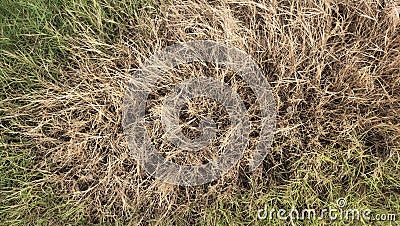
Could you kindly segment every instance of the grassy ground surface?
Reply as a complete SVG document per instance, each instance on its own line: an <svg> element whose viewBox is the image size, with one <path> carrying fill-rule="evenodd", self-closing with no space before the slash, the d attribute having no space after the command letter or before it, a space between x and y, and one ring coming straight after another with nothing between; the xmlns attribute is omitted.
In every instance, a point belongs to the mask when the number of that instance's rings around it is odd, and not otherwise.
<svg viewBox="0 0 400 226"><path fill-rule="evenodd" d="M346 198L346 208L371 209L372 214L398 213L396 221L355 221L354 224L398 224L400 219L400 24L398 4L394 1L298 0L257 1L168 1L54 0L0 0L0 223L4 225L131 224L186 225L190 224L211 225L255 225L278 224L312 225L349 224L346 220L293 221L274 219L257 219L257 211L266 205L271 209L310 209L337 208L337 199ZM218 181L198 187L182 187L165 184L149 176L130 156L121 126L121 109L125 88L134 71L154 52L176 42L205 39L227 43L244 51L258 63L272 87L277 103L277 129L273 146L262 166L256 172L247 172L241 163Z"/></svg>

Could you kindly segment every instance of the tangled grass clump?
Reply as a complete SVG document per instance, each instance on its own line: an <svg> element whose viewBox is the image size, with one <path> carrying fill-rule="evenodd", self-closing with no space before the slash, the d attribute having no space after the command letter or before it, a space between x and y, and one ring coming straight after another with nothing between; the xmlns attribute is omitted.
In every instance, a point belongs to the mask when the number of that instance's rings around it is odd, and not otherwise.
<svg viewBox="0 0 400 226"><path fill-rule="evenodd" d="M10 120L15 133L31 143L37 160L35 167L46 173L45 179L38 182L55 190L65 199L80 207L84 219L89 223L158 224L264 224L257 219L256 211L266 204L275 207L321 208L334 205L338 198L345 197L351 207L367 207L376 212L400 212L400 120L400 21L396 2L376 0L366 1L335 0L219 1L167 1L154 8L145 3L134 10L127 0L117 4L97 0L84 5L77 1L62 12L75 31L65 39L66 60L57 68L58 78L40 80L38 90L25 95L16 93L2 99L2 108L6 108L6 116L0 115L3 120ZM122 129L122 104L126 86L133 73L156 51L177 42L186 42L194 40L212 40L231 45L243 50L255 60L271 85L277 104L277 129L273 146L262 166L256 172L248 172L243 161L218 181L195 187L183 187L166 184L154 179L141 168L130 155ZM227 130L229 122L224 121L226 114L223 108L211 102L198 108L219 113L214 115L222 130ZM197 65L187 65L176 69L170 76L176 80L188 73L213 73L213 68L204 71ZM148 125L159 150L166 153L171 151L156 139L162 138L159 122L155 119ZM213 151L196 159L192 154L179 156L177 161L200 163L217 152ZM182 117L182 122L188 122L205 112L188 110L199 106L200 101L193 104ZM30 104L13 109L5 104L16 99ZM196 137L196 123L184 129L188 137ZM156 92L153 96L154 105L149 105L157 113L157 101L162 95ZM32 118L27 122L21 121L17 114L27 114ZM49 62L42 62L37 66L45 70ZM308 223L330 224L324 220ZM252 96L248 91L242 96Z"/></svg>

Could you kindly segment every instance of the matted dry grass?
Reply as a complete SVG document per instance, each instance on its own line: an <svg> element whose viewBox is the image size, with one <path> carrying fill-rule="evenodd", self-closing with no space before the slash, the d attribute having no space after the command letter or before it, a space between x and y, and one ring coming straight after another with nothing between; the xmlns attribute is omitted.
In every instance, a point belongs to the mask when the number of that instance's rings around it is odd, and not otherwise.
<svg viewBox="0 0 400 226"><path fill-rule="evenodd" d="M366 205L385 209L400 208L383 206L399 199L400 95L400 36L398 12L394 5L375 0L365 1L332 0L274 1L179 1L163 2L157 12L147 12L135 23L120 24L119 39L106 42L88 30L71 40L70 67L62 69L62 76L57 82L41 84L45 90L27 98L38 106L33 114L38 126L26 129L26 135L35 141L40 157L40 168L51 173L50 181L67 197L82 204L90 222L107 222L142 223L146 222L183 224L203 222L214 224L222 221L216 214L233 217L231 223L255 222L255 211L269 201L277 205L318 206L335 201L340 195L362 200L375 199L381 200ZM277 103L277 130L273 147L262 167L257 172L249 173L239 165L220 180L203 186L186 188L165 184L148 176L129 154L121 125L121 109L125 88L134 71L154 52L174 43L192 40L214 40L232 45L246 52L258 63L272 87Z"/></svg>

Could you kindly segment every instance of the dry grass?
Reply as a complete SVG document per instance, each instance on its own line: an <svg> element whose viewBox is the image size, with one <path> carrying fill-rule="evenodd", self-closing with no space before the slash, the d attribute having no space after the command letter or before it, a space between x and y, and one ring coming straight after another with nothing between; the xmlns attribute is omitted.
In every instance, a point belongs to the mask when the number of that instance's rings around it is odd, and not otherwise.
<svg viewBox="0 0 400 226"><path fill-rule="evenodd" d="M398 10L395 4L376 0L362 1L335 0L274 1L179 1L163 2L158 10L143 10L139 20L129 23L132 16L122 14L127 24L117 24L113 40L91 30L83 23L77 28L83 33L69 39L69 66L60 69L61 76L55 81L41 83L42 91L20 97L32 103L20 109L33 115L34 126L25 126L22 134L33 141L39 157L38 168L50 173L47 181L57 185L57 190L69 199L80 203L90 223L125 223L186 224L193 223L216 224L266 223L256 220L256 211L267 203L279 207L320 207L332 205L338 197L347 197L351 206L365 206L375 210L400 212L400 120L400 34ZM240 165L216 182L199 187L181 187L164 184L148 176L129 155L121 124L122 102L126 86L133 73L153 52L176 42L184 42L192 40L214 40L232 45L248 53L259 65L272 87L277 103L277 130L273 147L259 171L249 173ZM98 25L97 29L101 30L102 19L92 15Z"/></svg>

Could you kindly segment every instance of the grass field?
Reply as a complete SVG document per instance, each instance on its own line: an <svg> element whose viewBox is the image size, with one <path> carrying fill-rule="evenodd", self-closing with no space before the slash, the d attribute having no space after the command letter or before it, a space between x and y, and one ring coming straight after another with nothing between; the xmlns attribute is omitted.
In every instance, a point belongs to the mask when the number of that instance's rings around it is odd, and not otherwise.
<svg viewBox="0 0 400 226"><path fill-rule="evenodd" d="M82 0L0 0L0 225L74 225L78 224L127 225L147 224L162 225L267 225L271 224L318 225L342 224L371 225L395 225L400 223L400 2L394 1L368 0L320 0L222 1ZM247 172L242 162L218 181L195 187L183 187L163 183L148 175L129 154L122 127L122 103L127 83L134 73L154 52L172 44L193 40L214 40L234 46L244 51L256 61L272 87L277 105L277 127L273 146L260 168L253 172ZM336 208L339 197L347 201L346 208L370 209L373 214L397 214L395 221L300 220L257 219L257 211L267 205L271 209L313 209Z"/></svg>

